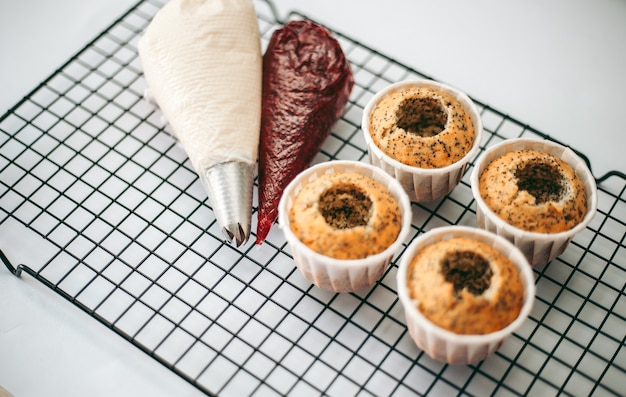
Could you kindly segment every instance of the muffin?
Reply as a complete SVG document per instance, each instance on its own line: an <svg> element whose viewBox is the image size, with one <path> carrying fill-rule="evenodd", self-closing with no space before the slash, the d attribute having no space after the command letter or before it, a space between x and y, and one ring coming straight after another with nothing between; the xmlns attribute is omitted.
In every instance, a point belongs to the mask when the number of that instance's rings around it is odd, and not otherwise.
<svg viewBox="0 0 626 397"><path fill-rule="evenodd" d="M416 238L407 249L401 261L397 275L399 298L404 308L408 329L417 346L432 358L452 364L467 364L483 360L497 350L505 338L517 329L530 313L535 294L534 279L530 265L521 251L505 239L483 230L461 226L451 226L434 229Z"/></svg>
<svg viewBox="0 0 626 397"><path fill-rule="evenodd" d="M369 158L371 163L382 168L401 182L411 199L420 202L436 201L449 193L459 182L469 162L477 152L482 134L482 122L474 104L466 95L448 86L428 80L416 80L393 84L376 94L369 102L363 112L362 127L367 145Z"/></svg>
<svg viewBox="0 0 626 397"><path fill-rule="evenodd" d="M594 178L584 161L571 150L554 142L519 138L504 141L488 149L478 160L471 176L472 192L477 204L477 226L500 234L519 247L533 266L546 264L564 251L575 234L586 227L595 214L597 205L597 190Z"/></svg>
<svg viewBox="0 0 626 397"><path fill-rule="evenodd" d="M394 255L400 248L410 229L412 214L408 197L398 182L377 167L354 161L331 161L318 164L300 173L287 187L279 204L279 224L290 246L295 263L305 278L321 288L342 292L354 291L372 285L383 275Z"/></svg>

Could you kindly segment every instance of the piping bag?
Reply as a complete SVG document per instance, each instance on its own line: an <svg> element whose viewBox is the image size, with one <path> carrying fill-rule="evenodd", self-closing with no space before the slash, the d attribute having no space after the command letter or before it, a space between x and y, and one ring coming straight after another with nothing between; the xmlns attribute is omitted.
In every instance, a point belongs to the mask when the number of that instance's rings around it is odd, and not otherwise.
<svg viewBox="0 0 626 397"><path fill-rule="evenodd" d="M262 58L258 24L254 7L249 0L171 0L156 14L137 44L147 86L188 156L206 191L218 223L227 240L241 246L250 237L254 172L257 158L260 128L262 77Z"/></svg>
<svg viewBox="0 0 626 397"><path fill-rule="evenodd" d="M256 244L262 244L278 216L278 203L286 187L296 176L310 165L331 132L332 127L342 115L354 84L354 79L350 65L339 43L326 28L312 21L292 20L273 33L263 57L263 81L259 163L259 200Z"/></svg>

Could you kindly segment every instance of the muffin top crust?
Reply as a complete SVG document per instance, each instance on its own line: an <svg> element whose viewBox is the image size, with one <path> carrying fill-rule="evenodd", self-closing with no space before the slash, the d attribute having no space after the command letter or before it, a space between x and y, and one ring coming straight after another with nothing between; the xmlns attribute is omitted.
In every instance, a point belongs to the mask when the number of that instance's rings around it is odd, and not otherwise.
<svg viewBox="0 0 626 397"><path fill-rule="evenodd" d="M389 93L378 102L371 113L369 127L372 140L385 154L406 165L429 169L445 167L462 159L472 147L476 133L469 113L461 102L451 94L437 87L421 86L412 86Z"/></svg>
<svg viewBox="0 0 626 397"><path fill-rule="evenodd" d="M402 224L402 214L397 200L382 183L362 174L346 172L331 174L323 174L305 185L297 194L289 213L290 228L298 239L313 250L324 255L338 259L360 259L382 252L396 240L400 232Z"/></svg>
<svg viewBox="0 0 626 397"><path fill-rule="evenodd" d="M568 230L580 223L586 214L587 202L583 182L571 166L563 160L551 154L529 149L522 149L506 153L492 161L481 173L479 179L479 188L480 194L486 205L498 216L511 225L530 232L547 233L556 233Z"/></svg>
<svg viewBox="0 0 626 397"><path fill-rule="evenodd" d="M520 313L524 300L524 290L520 275L513 262L498 250L485 243L465 237L457 237L430 244L419 251L411 261L407 273L407 285L410 297L424 316L437 325L452 332L460 334L484 334L497 331L505 327L515 320Z"/></svg>

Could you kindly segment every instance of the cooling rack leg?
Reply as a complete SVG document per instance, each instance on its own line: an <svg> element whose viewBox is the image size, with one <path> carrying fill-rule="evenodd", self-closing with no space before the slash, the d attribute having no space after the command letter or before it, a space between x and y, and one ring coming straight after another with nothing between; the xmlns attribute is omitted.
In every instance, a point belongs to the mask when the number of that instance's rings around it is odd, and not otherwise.
<svg viewBox="0 0 626 397"><path fill-rule="evenodd" d="M0 250L0 258L5 265L15 276L20 277L21 275L23 266L21 265L17 265L19 266L15 267L11 264L9 260L3 252L4 251Z"/></svg>

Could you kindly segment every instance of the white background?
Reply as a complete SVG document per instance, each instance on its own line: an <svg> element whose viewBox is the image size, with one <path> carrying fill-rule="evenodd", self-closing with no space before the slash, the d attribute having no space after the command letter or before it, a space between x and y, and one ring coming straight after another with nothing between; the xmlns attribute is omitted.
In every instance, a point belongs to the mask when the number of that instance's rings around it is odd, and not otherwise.
<svg viewBox="0 0 626 397"><path fill-rule="evenodd" d="M296 8L308 16L424 73L464 91L475 98L587 154L596 177L614 168L626 173L626 76L626 2L619 0L476 0L471 2L460 0L421 1L411 0L360 1L354 0L274 0L282 16ZM0 385L16 396L62 395L67 396L201 395L198 391L119 337L26 275L19 279L0 268ZM6 1L0 2L0 115L4 113L133 4L133 0L36 0Z"/></svg>

